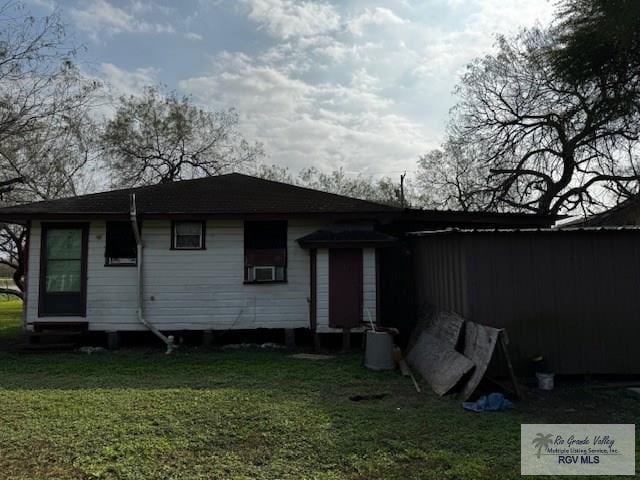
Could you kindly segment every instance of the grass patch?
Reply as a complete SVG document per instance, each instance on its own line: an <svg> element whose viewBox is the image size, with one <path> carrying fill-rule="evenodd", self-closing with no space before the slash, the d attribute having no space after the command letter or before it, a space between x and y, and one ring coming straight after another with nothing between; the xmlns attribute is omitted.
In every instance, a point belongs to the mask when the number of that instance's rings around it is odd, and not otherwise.
<svg viewBox="0 0 640 480"><path fill-rule="evenodd" d="M23 304L21 300L14 297L10 297L6 295L0 295L0 338L9 338L16 337L22 332L22 321L21 316Z"/></svg>
<svg viewBox="0 0 640 480"><path fill-rule="evenodd" d="M280 352L235 352L201 353L178 351L175 355L122 353L86 356L78 354L18 356L0 352L0 478L21 479L291 479L466 479L519 478L519 431L522 422L547 421L562 412L564 421L634 422L640 413L637 397L616 392L577 390L555 397L524 403L515 411L493 414L464 413L456 399L441 399L430 393L417 394L409 381L393 373L373 373L362 368L359 354L316 362L291 358ZM384 398L355 402L348 397L385 394ZM569 412L569 404L580 412Z"/></svg>

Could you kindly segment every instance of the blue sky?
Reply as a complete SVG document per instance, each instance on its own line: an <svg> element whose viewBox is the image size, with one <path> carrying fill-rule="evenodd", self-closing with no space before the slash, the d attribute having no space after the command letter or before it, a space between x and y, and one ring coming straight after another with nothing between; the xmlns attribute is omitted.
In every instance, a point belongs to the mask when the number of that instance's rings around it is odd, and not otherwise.
<svg viewBox="0 0 640 480"><path fill-rule="evenodd" d="M248 138L263 142L267 156L263 161L289 167L294 171L311 165L327 170L343 167L348 173L378 176L413 171L419 155L441 144L449 110L455 101L452 91L465 66L472 58L491 52L496 33L514 32L518 27L549 23L554 3L547 0L382 0L378 1L232 0L64 0L27 0L34 13L46 13L58 4L75 40L88 48L83 62L87 71L109 82L116 93L136 93L146 85L158 83L194 97L197 102L211 109L236 107L241 115L241 129Z"/></svg>

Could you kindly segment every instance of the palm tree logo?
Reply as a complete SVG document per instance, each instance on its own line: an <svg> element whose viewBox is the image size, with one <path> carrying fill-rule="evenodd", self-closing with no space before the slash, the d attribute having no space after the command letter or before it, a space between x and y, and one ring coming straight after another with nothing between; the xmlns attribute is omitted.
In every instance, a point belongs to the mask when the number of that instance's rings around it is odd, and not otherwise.
<svg viewBox="0 0 640 480"><path fill-rule="evenodd" d="M548 434L544 435L541 433L537 433L535 437L532 442L537 449L536 455L538 459L540 458L542 449L549 447L552 443L552 434Z"/></svg>

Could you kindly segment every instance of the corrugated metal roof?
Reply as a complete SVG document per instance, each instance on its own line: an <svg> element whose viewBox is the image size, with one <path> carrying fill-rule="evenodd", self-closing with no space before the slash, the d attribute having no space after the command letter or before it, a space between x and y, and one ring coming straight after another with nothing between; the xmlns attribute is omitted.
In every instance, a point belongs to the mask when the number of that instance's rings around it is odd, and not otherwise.
<svg viewBox="0 0 640 480"><path fill-rule="evenodd" d="M527 233L538 232L549 233L572 232L587 232L610 231L640 231L640 226L600 226L596 227L569 227L535 228L483 228L473 229L451 228L437 230L410 232L408 236L443 235L441 234L464 233Z"/></svg>

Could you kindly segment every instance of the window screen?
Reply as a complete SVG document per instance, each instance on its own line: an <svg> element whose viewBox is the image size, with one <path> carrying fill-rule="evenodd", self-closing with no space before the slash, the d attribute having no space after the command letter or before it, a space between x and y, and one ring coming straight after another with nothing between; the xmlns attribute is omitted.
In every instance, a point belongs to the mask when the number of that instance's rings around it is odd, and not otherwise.
<svg viewBox="0 0 640 480"><path fill-rule="evenodd" d="M82 229L51 229L47 231L46 242L46 292L81 292L81 286L82 254Z"/></svg>
<svg viewBox="0 0 640 480"><path fill-rule="evenodd" d="M174 222L174 229L173 247L176 249L204 249L204 222Z"/></svg>
<svg viewBox="0 0 640 480"><path fill-rule="evenodd" d="M125 221L120 222L107 222L106 227L105 260L105 265L136 265L137 257L137 247L131 222Z"/></svg>

